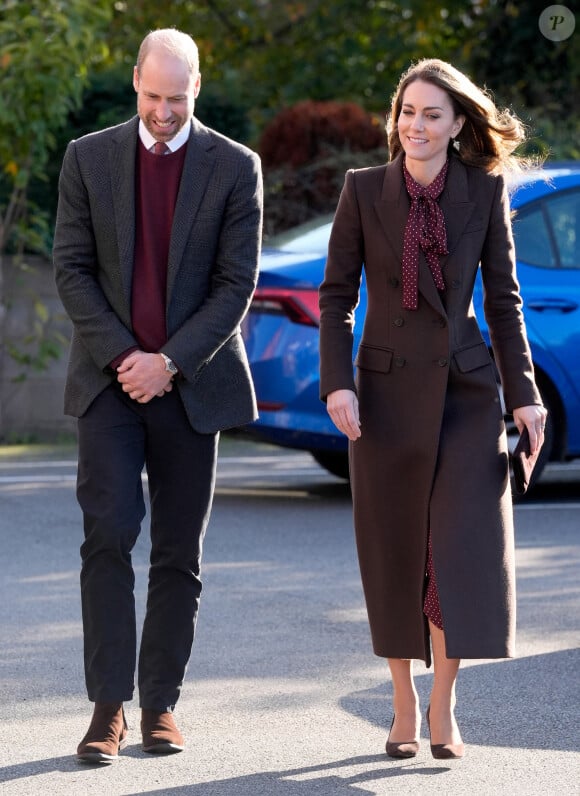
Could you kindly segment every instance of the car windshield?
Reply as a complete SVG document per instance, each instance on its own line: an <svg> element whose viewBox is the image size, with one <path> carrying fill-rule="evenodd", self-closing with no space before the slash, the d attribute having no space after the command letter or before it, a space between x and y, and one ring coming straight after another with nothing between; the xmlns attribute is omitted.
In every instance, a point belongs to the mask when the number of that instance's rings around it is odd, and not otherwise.
<svg viewBox="0 0 580 796"><path fill-rule="evenodd" d="M318 252L326 252L333 219L333 215L324 215L273 236L265 241L265 247L274 248L284 251L301 253Z"/></svg>

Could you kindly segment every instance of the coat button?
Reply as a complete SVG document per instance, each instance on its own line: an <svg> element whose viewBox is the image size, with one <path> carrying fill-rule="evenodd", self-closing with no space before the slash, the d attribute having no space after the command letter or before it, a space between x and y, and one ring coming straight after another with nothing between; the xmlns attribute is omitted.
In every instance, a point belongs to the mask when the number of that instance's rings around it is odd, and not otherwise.
<svg viewBox="0 0 580 796"><path fill-rule="evenodd" d="M458 280L453 280L452 279L451 286L453 289L457 289L461 286L461 282Z"/></svg>
<svg viewBox="0 0 580 796"><path fill-rule="evenodd" d="M438 324L440 328L445 328L447 325L446 320L442 318L440 320L439 318Z"/></svg>
<svg viewBox="0 0 580 796"><path fill-rule="evenodd" d="M396 317L394 321L394 325L398 327L402 327L404 324L404 319L400 317Z"/></svg>
<svg viewBox="0 0 580 796"><path fill-rule="evenodd" d="M396 367L403 367L405 364L405 358L401 356L396 356L394 359L394 363Z"/></svg>
<svg viewBox="0 0 580 796"><path fill-rule="evenodd" d="M389 281L391 285L393 288L397 288L399 285L399 279L396 277L391 277Z"/></svg>
<svg viewBox="0 0 580 796"><path fill-rule="evenodd" d="M448 359L444 357L442 357L438 359L438 365L442 367L448 366L447 365L448 363Z"/></svg>

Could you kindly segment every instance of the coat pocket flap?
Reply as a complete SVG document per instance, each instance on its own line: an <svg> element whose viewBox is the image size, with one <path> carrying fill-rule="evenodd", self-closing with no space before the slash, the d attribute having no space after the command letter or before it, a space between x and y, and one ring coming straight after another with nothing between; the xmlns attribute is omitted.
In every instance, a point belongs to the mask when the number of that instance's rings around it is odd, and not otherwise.
<svg viewBox="0 0 580 796"><path fill-rule="evenodd" d="M390 372L393 356L393 350L381 348L360 344L355 361L355 365L361 369L381 372L386 373Z"/></svg>
<svg viewBox="0 0 580 796"><path fill-rule="evenodd" d="M487 347L486 342L482 342L464 349L455 352L454 357L457 366L460 371L465 373L490 364L492 360Z"/></svg>

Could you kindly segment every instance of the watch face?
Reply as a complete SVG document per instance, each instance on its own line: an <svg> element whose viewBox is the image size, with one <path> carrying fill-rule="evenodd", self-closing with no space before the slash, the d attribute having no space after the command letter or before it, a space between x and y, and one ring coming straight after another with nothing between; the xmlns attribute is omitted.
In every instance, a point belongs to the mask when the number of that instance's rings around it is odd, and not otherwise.
<svg viewBox="0 0 580 796"><path fill-rule="evenodd" d="M177 367L169 357L165 355L162 355L165 362L166 371L167 371L175 375L179 372Z"/></svg>

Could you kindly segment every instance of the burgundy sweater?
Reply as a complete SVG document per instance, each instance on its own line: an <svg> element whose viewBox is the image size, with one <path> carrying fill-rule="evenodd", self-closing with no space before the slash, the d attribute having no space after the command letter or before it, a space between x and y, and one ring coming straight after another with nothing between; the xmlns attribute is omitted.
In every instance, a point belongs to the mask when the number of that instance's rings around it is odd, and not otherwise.
<svg viewBox="0 0 580 796"><path fill-rule="evenodd" d="M136 207L136 224L131 316L134 334L142 350L148 352L158 352L167 340L166 321L166 301L167 269L172 223L187 146L183 145L176 152L161 156L148 152L139 139L136 163L136 183L135 187Z"/></svg>
<svg viewBox="0 0 580 796"><path fill-rule="evenodd" d="M165 155L156 155L148 151L139 138L136 161L135 202L136 209L134 262L131 312L133 332L140 345L123 352L109 364L114 371L133 350L140 350L151 353L157 353L167 340L166 321L166 302L167 268L172 223L187 146L187 142L175 152Z"/></svg>

